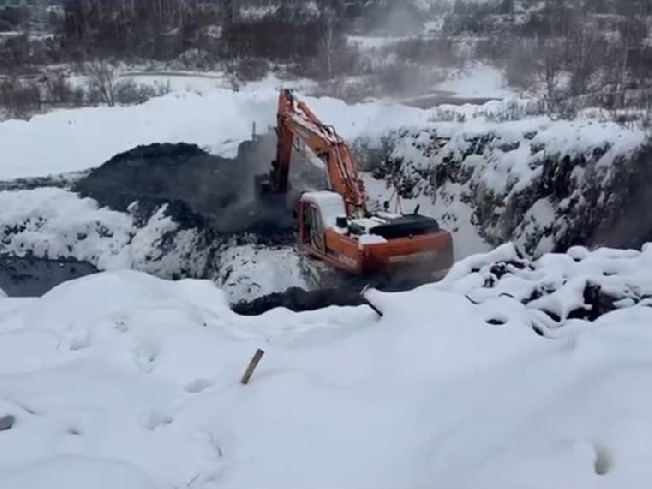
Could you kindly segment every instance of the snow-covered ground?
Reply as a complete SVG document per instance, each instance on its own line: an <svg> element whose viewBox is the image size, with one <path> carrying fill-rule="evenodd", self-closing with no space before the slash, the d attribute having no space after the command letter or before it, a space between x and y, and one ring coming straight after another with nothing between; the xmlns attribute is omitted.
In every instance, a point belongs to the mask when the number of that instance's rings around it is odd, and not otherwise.
<svg viewBox="0 0 652 489"><path fill-rule="evenodd" d="M133 225L131 216L100 207L90 198L80 199L75 193L55 188L5 192L0 192L0 227L3 231L2 251L19 255L27 253L50 258L73 257L81 261L86 261L104 270L131 268L146 261L146 256L156 253L156 246L163 234L176 229L176 224L159 212L144 228L138 229Z"/></svg>
<svg viewBox="0 0 652 489"><path fill-rule="evenodd" d="M218 155L232 156L240 142L250 138L254 123L257 131L267 131L275 122L277 96L280 88L292 88L305 95L315 90L315 83L308 80L283 81L271 75L259 82L247 83L234 93L224 73L164 72L145 72L125 71L120 76L153 86L170 85L171 93L140 105L125 107L99 107L76 109L60 109L33 117L30 121L8 120L0 123L0 180L25 177L33 177L77 171L98 166L117 153L128 150L139 144L174 142L195 143ZM346 139L377 135L389 129L424 123L435 115L433 110L426 111L389 101L382 101L349 105L335 98L305 96L306 103L327 123L333 124ZM436 92L446 92L450 96L462 98L504 98L515 94L504 88L500 72L487 66L476 66L457 73L447 81L432 88ZM452 107L456 111L470 111L469 107ZM82 77L74 83L86 83ZM496 110L495 104L489 110Z"/></svg>
<svg viewBox="0 0 652 489"><path fill-rule="evenodd" d="M642 296L652 294L648 270L652 263L652 247L641 252L573 251L572 256L550 255L529 267L511 266L498 278L495 264L520 261L511 245L459 263L444 282L397 295L368 291L367 298L385 314L380 319L369 307L334 308L298 315L279 309L258 318L240 318L229 310L225 295L208 281L168 282L130 271L106 272L61 285L39 300L0 299L0 418L13 419L13 427L0 433L0 489L21 489L103 487L148 488L384 487L533 488L647 488L652 474L650 465L652 418L648 405L652 368L652 309ZM560 324L547 327L540 312L558 302L564 310L581 307L587 280L627 299L593 323L561 316ZM249 386L239 384L240 377L258 347L266 352ZM521 294L539 286L548 287L543 302L520 303Z"/></svg>
<svg viewBox="0 0 652 489"><path fill-rule="evenodd" d="M137 71L132 69L123 71L120 75L120 80L130 79L139 84L144 84L155 88L160 87L167 87L171 92L182 93L187 92L202 95L209 93L217 89L226 89L233 90L233 79L223 71L205 72L181 71L160 71L156 72L146 71ZM277 89L282 87L296 89L307 93L315 89L317 83L309 79L287 80L278 79L274 74L270 74L259 81L243 83L238 83L238 91L253 92L263 89ZM86 84L88 80L81 76L76 83Z"/></svg>
<svg viewBox="0 0 652 489"><path fill-rule="evenodd" d="M493 67L486 65L475 65L451 74L447 80L438 84L434 88L437 90L448 92L457 97L462 98L492 98L499 99L514 98L516 94L513 90L507 87L506 81L503 73L499 70Z"/></svg>
<svg viewBox="0 0 652 489"><path fill-rule="evenodd" d="M346 39L350 45L364 51L367 50L373 50L386 47L404 41L412 39L410 36L371 36L351 35Z"/></svg>
<svg viewBox="0 0 652 489"><path fill-rule="evenodd" d="M403 199L403 206L409 211L417 205L455 233L459 259L487 248L486 241L495 245L510 241L516 242L522 250L536 256L552 251L558 243L584 242L588 245L601 245L606 241L613 246L633 246L651 230L644 214L638 219L636 206L644 205L647 177L644 166L649 159L648 134L643 129L583 118L572 121L554 121L545 116L527 117L504 121L496 120L469 106L451 110L454 121L442 120L388 134L381 142L390 144L388 172L397 171L399 185L411 188L411 199ZM394 186L387 186L388 176L378 181L367 174L364 179L370 195L377 201L388 200L394 191ZM496 102L485 105L484 110L501 107ZM616 236L609 230L617 228L616 224L622 225Z"/></svg>
<svg viewBox="0 0 652 489"><path fill-rule="evenodd" d="M238 92L217 88L203 95L189 92L176 92L136 106L111 108L103 107L56 111L36 116L29 121L10 120L0 123L0 180L72 172L99 166L116 154L131 149L139 144L178 142L194 143L214 154L233 157L239 144L251 137L254 123L258 132L266 132L275 122L278 91L272 88L263 88ZM338 132L344 137L351 140L362 135L380 134L389 127L426 120L427 114L423 111L395 104L374 103L350 105L336 99L306 97L307 103L326 121L337 125Z"/></svg>

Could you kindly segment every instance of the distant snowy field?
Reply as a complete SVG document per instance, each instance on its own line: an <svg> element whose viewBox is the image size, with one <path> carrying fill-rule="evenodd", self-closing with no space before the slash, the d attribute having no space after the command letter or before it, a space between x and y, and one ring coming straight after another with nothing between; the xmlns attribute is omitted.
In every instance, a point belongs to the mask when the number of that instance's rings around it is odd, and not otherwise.
<svg viewBox="0 0 652 489"><path fill-rule="evenodd" d="M652 416L648 391L652 378L652 309L648 297L652 295L652 283L646 271L652 264L652 247L641 252L575 251L570 255L547 255L532 270L515 268L501 278L494 277L493 264L518 259L510 245L459 263L444 282L401 294L368 293L368 297L385 315L380 319L369 307L335 308L300 315L277 309L259 318L240 318L229 310L224 294L209 281L167 282L131 271L109 272L66 283L37 300L0 299L0 417L14 426L0 433L0 489L160 488L393 487L455 487L463 489L647 488L652 477ZM583 306L582 290L589 280L624 298L616 310L591 323L564 317L563 312ZM239 385L239 380L257 347L267 352L249 386ZM551 294L524 306L521 295L544 285ZM546 322L543 310L558 311L561 323Z"/></svg>

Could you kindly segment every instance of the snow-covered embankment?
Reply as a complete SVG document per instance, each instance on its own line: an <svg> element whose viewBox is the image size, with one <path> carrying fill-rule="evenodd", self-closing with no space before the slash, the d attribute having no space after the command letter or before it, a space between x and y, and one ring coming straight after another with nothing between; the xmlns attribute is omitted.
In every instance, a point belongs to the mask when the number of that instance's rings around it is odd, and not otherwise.
<svg viewBox="0 0 652 489"><path fill-rule="evenodd" d="M554 250L564 250L573 245L622 247L639 247L652 238L652 198L649 189L652 184L652 147L644 130L626 128L613 123L584 119L573 121L553 121L546 117L527 118L515 121L491 122L479 117L457 122L437 122L385 134L384 145L389 156L367 179L371 191L381 199L393 190L386 188L385 180L397 180L404 196L414 198L434 214L457 233L462 241L469 239L473 242L479 238L494 246L507 242L515 242L525 251L535 256ZM374 139L364 143L373 147Z"/></svg>
<svg viewBox="0 0 652 489"><path fill-rule="evenodd" d="M190 281L167 282L128 270L104 273L69 282L36 300L0 299L0 417L12 416L14 425L0 433L0 489L67 487L192 488L308 486L312 487L437 486L468 488L646 488L652 474L650 466L652 418L646 397L652 377L651 283L645 270L652 266L652 247L639 252L573 250L572 255L548 255L533 264L521 259L511 245L497 250L459 263L444 282L397 295L370 291L367 296L383 314L381 318L368 307L332 308L300 315L277 309L260 318L242 318L230 312L225 295L210 282ZM571 318L568 313L584 308L583 287L589 280L618 302L595 318ZM244 369L257 347L267 351L249 386L238 384ZM556 325L545 309L560 316ZM524 296L538 289L539 300Z"/></svg>

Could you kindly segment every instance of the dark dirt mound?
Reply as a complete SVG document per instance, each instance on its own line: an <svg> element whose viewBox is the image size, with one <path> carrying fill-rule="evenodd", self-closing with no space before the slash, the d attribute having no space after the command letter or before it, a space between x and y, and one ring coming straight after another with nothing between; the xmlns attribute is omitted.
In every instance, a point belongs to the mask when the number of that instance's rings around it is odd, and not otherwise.
<svg viewBox="0 0 652 489"><path fill-rule="evenodd" d="M141 146L116 156L81 180L72 189L81 195L91 197L102 205L125 213L133 202L138 202L140 210L154 210L165 204L169 204L168 213L183 227L208 227L220 233L250 233L263 234L290 231L295 225L292 210L301 189L313 187L324 178L317 169L307 173L295 171L304 180L294 183L295 192L272 199L258 200L255 191L255 175L268 171L275 154L274 138L266 137L241 144L236 158L231 160L211 155L192 144L156 144ZM297 167L306 166L297 158Z"/></svg>

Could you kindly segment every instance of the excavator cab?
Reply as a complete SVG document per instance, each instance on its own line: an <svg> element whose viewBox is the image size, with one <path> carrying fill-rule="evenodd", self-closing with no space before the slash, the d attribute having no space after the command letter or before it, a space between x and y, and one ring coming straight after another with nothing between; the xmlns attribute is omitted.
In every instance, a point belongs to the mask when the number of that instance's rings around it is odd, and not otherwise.
<svg viewBox="0 0 652 489"><path fill-rule="evenodd" d="M324 226L322 213L318 205L308 200L302 199L299 204L300 210L300 240L301 244L311 249L316 254L325 254L324 239Z"/></svg>

